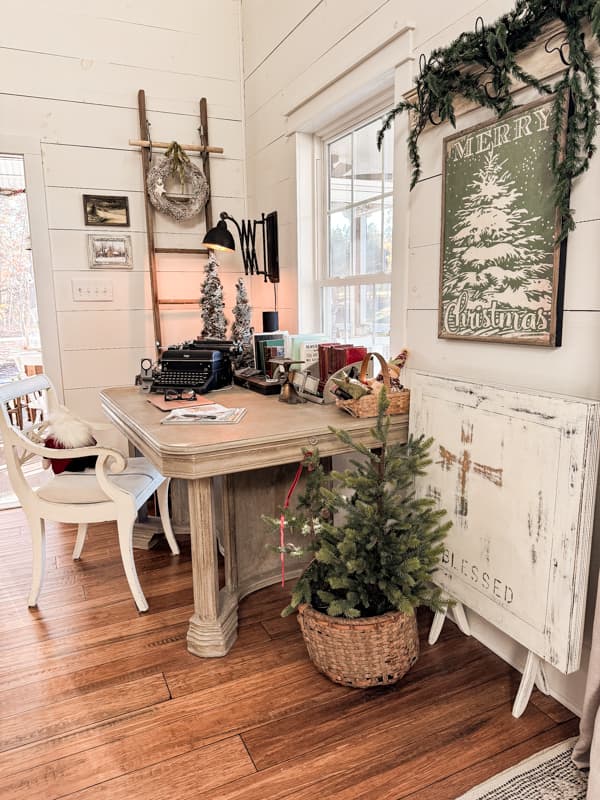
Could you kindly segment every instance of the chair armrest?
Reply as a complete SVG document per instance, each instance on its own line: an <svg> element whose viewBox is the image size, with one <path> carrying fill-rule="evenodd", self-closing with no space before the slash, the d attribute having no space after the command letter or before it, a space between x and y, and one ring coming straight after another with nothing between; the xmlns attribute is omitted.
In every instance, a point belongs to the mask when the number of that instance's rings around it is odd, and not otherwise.
<svg viewBox="0 0 600 800"><path fill-rule="evenodd" d="M122 453L114 449L95 445L68 449L46 447L32 441L24 434L19 431L14 431L14 436L19 440L19 444L28 452L38 455L44 458L55 458L59 459L97 456L95 468L96 478L103 492L123 510L126 506L135 513L137 509L134 500L132 505L132 495L109 480L108 473L120 473L126 468L128 460Z"/></svg>
<svg viewBox="0 0 600 800"><path fill-rule="evenodd" d="M105 463L110 466L110 471L115 473L122 472L125 468L128 460L117 450L111 448L101 447L96 445L74 448L50 448L33 441L20 431L13 431L14 436L19 440L19 445L28 452L50 459L63 459L76 458L97 455L99 462L103 465Z"/></svg>

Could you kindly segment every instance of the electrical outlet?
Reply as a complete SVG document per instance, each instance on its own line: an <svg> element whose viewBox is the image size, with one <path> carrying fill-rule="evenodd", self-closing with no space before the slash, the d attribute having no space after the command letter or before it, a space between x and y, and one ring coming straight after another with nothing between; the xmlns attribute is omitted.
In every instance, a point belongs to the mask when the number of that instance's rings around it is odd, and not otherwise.
<svg viewBox="0 0 600 800"><path fill-rule="evenodd" d="M111 281L101 280L71 280L73 301L80 302L95 302L112 301L113 297L113 285Z"/></svg>

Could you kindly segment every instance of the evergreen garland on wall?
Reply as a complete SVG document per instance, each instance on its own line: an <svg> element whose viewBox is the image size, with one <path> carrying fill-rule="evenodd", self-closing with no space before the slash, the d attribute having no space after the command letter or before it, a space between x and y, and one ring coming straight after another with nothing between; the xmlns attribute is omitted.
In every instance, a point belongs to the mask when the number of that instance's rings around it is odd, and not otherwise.
<svg viewBox="0 0 600 800"><path fill-rule="evenodd" d="M515 106L510 92L515 80L535 88L542 94L556 93L553 114L554 137L552 163L555 180L555 201L561 216L561 240L575 227L573 212L569 205L570 181L587 169L596 148L593 142L599 120L597 73L585 42L584 26L590 22L592 35L600 40L600 0L517 0L515 8L488 27L479 24L474 32L465 32L449 45L432 51L416 81L417 101L401 100L388 115L378 135L378 147L395 116L404 111L414 112L408 144L412 168L411 189L417 183L421 172L418 139L427 124L448 121L455 127L454 98L459 95L481 106L491 108L500 118ZM546 83L527 73L517 63L517 56L541 35L544 26L557 21L565 25L564 39L568 45L568 65L554 84ZM561 134L568 108L564 98L569 92L571 109L566 122L566 145L564 159L561 155Z"/></svg>

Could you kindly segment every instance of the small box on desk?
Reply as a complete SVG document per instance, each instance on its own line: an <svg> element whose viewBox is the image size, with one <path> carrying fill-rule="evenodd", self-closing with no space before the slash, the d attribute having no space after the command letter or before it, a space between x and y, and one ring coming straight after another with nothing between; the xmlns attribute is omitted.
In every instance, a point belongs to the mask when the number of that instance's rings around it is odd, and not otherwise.
<svg viewBox="0 0 600 800"><path fill-rule="evenodd" d="M259 375L246 377L247 376L234 375L234 383L239 386L266 395L276 395L280 394L281 386L279 382L267 381L264 376Z"/></svg>

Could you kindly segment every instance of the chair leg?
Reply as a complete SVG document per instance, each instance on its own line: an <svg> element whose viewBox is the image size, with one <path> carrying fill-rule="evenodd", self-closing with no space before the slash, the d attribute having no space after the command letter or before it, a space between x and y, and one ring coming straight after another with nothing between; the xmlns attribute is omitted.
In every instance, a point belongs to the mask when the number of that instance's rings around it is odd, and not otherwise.
<svg viewBox="0 0 600 800"><path fill-rule="evenodd" d="M166 478L157 490L157 494L160 518L167 541L173 555L177 555L181 552L173 532L170 518L168 500L168 495L170 482L170 478Z"/></svg>
<svg viewBox="0 0 600 800"><path fill-rule="evenodd" d="M81 554L85 541L88 527L87 523L79 523L78 528L77 537L72 556L73 560L80 560Z"/></svg>
<svg viewBox="0 0 600 800"><path fill-rule="evenodd" d="M45 572L45 520L35 517L28 517L29 526L31 534L32 548L32 580L30 592L28 599L28 607L36 607L41 590Z"/></svg>
<svg viewBox="0 0 600 800"><path fill-rule="evenodd" d="M140 612L147 611L149 607L139 582L135 565L134 558L132 540L134 519L132 517L117 520L119 544L122 561L129 587L137 607Z"/></svg>

